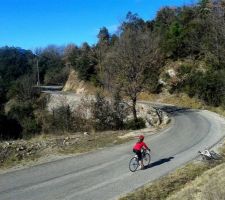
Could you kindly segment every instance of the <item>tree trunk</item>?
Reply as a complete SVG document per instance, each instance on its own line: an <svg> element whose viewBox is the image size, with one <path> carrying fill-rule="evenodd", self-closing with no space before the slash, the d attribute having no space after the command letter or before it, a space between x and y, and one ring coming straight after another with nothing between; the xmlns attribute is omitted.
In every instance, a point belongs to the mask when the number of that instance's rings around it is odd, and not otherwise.
<svg viewBox="0 0 225 200"><path fill-rule="evenodd" d="M136 97L132 99L132 110L135 123L137 123L138 119L137 118L136 103L137 100Z"/></svg>

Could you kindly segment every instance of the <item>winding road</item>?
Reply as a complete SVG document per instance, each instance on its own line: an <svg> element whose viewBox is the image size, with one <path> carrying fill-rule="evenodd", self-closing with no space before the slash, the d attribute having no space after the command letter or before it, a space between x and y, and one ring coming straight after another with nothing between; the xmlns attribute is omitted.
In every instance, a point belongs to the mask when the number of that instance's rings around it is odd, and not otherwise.
<svg viewBox="0 0 225 200"><path fill-rule="evenodd" d="M132 155L132 148L134 141L124 144L99 150L94 152L39 165L25 169L7 173L0 175L0 200L53 200L57 199L70 200L101 200L116 199L120 196L129 192L164 175L198 156L196 151L213 146L221 140L225 135L225 121L217 115L208 111L202 111L179 109L174 107L164 106L163 109L170 113L173 119L170 127L158 134L146 137L145 141L147 142L152 150L152 159L151 164L147 169L138 171L134 173L130 172L128 168L128 162Z"/></svg>

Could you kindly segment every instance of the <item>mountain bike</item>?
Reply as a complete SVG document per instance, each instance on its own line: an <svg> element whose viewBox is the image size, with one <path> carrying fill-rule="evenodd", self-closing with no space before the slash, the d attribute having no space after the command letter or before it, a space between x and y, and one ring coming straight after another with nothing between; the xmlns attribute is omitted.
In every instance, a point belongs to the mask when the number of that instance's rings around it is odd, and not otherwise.
<svg viewBox="0 0 225 200"><path fill-rule="evenodd" d="M132 157L129 163L129 169L131 172L135 172L138 168L140 166L137 155L133 156L135 157ZM142 152L142 156L144 167L148 166L151 160L151 156L150 153L148 153L146 149L143 149Z"/></svg>

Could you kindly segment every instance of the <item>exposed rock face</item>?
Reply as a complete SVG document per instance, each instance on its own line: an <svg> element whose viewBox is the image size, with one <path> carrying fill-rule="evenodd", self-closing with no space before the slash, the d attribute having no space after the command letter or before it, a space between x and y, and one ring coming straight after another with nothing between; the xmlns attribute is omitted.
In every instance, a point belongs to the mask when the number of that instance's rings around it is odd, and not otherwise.
<svg viewBox="0 0 225 200"><path fill-rule="evenodd" d="M146 122L146 127L156 127L160 125L164 125L167 124L170 120L167 114L159 109L157 109L149 105L142 103L138 103L137 106L137 116L143 118ZM94 96L88 95L90 96L86 96L78 95L74 93L64 93L60 94L53 94L50 96L50 100L48 104L48 110L50 111L54 109L63 105L69 105L73 112L82 102L82 98L86 98L88 102L89 101L94 99ZM87 110L88 108L83 107L83 115L86 116L90 116L88 117L89 119L91 114L90 110ZM127 118L128 119L132 119L133 116L131 111ZM123 106L127 107L127 104ZM88 113L88 115L86 114L84 113Z"/></svg>
<svg viewBox="0 0 225 200"><path fill-rule="evenodd" d="M168 124L170 120L170 119L166 113L161 110L148 105L146 104L140 103L138 104L137 105L137 116L143 118L146 122L146 127L156 127L162 125ZM131 116L128 117L131 118Z"/></svg>
<svg viewBox="0 0 225 200"><path fill-rule="evenodd" d="M91 84L91 83L83 81L78 78L78 74L75 70L71 70L67 81L63 89L63 92L72 92L77 95L79 95L94 94L96 91L96 87Z"/></svg>
<svg viewBox="0 0 225 200"><path fill-rule="evenodd" d="M77 94L81 94L79 95L85 94L87 90L86 87L85 82L78 79L78 76L76 72L74 71L76 70L71 70L69 77L63 89L63 91L72 91Z"/></svg>
<svg viewBox="0 0 225 200"><path fill-rule="evenodd" d="M54 109L59 108L61 106L65 106L69 105L72 110L74 110L80 103L84 97L84 95L79 95L73 92L69 93L64 92L60 93L50 94L47 106L47 109L50 111Z"/></svg>

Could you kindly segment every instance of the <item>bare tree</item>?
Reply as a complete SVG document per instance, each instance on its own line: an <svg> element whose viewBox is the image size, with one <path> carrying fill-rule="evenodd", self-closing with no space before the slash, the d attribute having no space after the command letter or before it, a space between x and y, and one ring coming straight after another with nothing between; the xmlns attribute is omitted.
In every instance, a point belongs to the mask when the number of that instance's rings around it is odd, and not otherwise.
<svg viewBox="0 0 225 200"><path fill-rule="evenodd" d="M107 28L106 27L102 27L104 28L101 28L98 34L98 40L95 51L96 51L96 55L98 64L97 67L98 71L98 75L100 79L100 80L105 87L107 87L107 79L104 75L104 70L103 61L107 51L109 50L110 44L110 35Z"/></svg>
<svg viewBox="0 0 225 200"><path fill-rule="evenodd" d="M137 113L136 108L137 98L140 93L143 89L149 77L145 75L150 73L148 72L154 73L158 65L157 63L158 61L157 57L158 55L156 41L150 32L146 31L143 21L135 15L128 13L127 19L128 21L123 23L121 27L121 33L119 39L114 46L111 52L109 52L106 58L105 64L113 79L112 87L120 87L126 96L131 100L132 104L132 108L133 116L136 123L137 121Z"/></svg>

